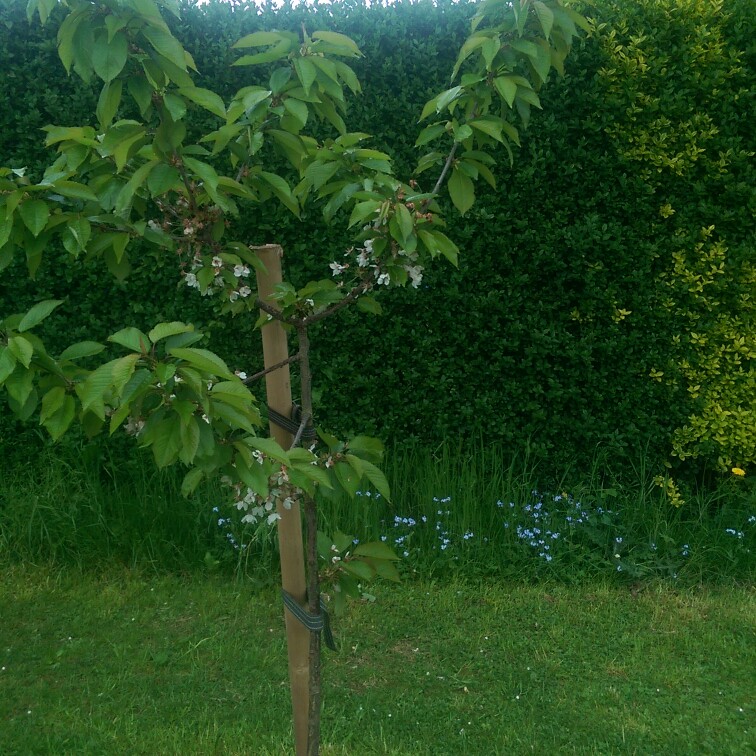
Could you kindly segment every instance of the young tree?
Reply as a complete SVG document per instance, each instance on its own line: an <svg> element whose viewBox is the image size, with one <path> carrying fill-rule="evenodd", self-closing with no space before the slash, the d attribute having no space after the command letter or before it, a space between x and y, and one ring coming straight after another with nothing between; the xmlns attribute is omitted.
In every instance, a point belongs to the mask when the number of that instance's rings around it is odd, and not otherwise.
<svg viewBox="0 0 756 756"><path fill-rule="evenodd" d="M560 73L578 27L589 28L584 18L558 0L488 0L481 4L453 71L451 86L425 104L417 146L437 145L421 157L412 178L398 178L389 155L369 147L369 136L346 129L346 90L359 94L360 84L346 61L361 55L354 41L336 31L259 31L243 37L233 47L243 53L233 65L275 64L269 79L243 87L227 103L211 89L195 86L195 62L169 30L163 14L179 14L176 0L60 0L67 12L58 32L59 57L68 72L102 84L93 125L47 127L47 143L58 156L37 182L20 169L0 168L0 269L9 265L18 251L24 251L32 276L48 248L61 244L70 255L100 256L115 277L129 274L129 251L139 241L170 254L184 284L217 299L221 311L231 316L255 316L259 327L276 322L297 334L297 352L260 371L253 379L296 363L301 375L301 398L295 417L280 417L269 407L270 418L292 431L290 449L261 434L261 413L244 375L237 375L214 353L196 345L203 335L185 322L158 323L147 333L127 326L107 339L125 352L97 366L91 361L106 345L84 340L52 356L33 329L63 302L49 299L0 321L0 379L12 411L25 421L35 416L56 440L76 421L92 436L106 426L111 434L122 428L151 450L159 467L179 462L187 468L182 489L189 496L203 479L219 478L247 522L298 516L303 501L308 535L308 613L300 605L304 596L287 598L288 611L311 625L308 728L297 728L297 752L318 753L320 701L320 599L318 552L338 605L374 575L398 580L393 553L380 542L354 548L350 537L317 533L316 492L336 489L353 497L364 479L388 497L386 480L378 467L382 452L379 441L360 436L343 442L322 431L314 435L309 344L311 328L350 304L373 314L381 309L373 295L391 286L419 286L427 263L440 256L456 264L459 250L444 229L438 197L444 187L462 215L473 205L478 178L495 187L496 150L520 143L516 117L525 125L552 68ZM257 248L234 234L234 221L245 207L274 198L297 216L307 201L317 203L327 220L345 219L354 232L354 246L324 260L324 278L297 289L282 281L264 298L252 286L252 270L266 276ZM215 116L218 127L195 141L188 138L186 113L196 106ZM45 22L59 0L28 0L28 14ZM320 142L306 132L314 120L330 124L336 134ZM285 157L292 171L284 175L270 169L272 153ZM419 183L426 171L435 178L425 191Z"/></svg>

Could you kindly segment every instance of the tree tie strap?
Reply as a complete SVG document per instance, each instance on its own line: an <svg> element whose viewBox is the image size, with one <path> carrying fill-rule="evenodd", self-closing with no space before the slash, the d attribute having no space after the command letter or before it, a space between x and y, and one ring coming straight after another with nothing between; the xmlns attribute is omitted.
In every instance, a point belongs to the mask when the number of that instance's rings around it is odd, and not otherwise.
<svg viewBox="0 0 756 756"><path fill-rule="evenodd" d="M290 418L283 415L271 407L267 406L267 414L268 420L281 428L294 435L298 433L301 422L301 409L297 404L293 404ZM309 418L301 437L302 441L313 441L317 439L317 433L313 424L312 418Z"/></svg>
<svg viewBox="0 0 756 756"><path fill-rule="evenodd" d="M302 607L291 594L284 590L282 590L283 601L285 606L293 616L311 632L323 632L325 643L327 647L333 651L338 651L331 630L329 617L326 605L321 596L320 603L320 614L316 615L311 614Z"/></svg>

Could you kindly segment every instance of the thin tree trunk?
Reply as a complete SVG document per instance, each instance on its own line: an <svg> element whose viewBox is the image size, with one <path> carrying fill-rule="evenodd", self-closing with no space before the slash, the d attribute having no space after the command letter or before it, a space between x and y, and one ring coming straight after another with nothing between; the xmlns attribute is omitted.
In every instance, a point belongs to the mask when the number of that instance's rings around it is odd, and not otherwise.
<svg viewBox="0 0 756 756"><path fill-rule="evenodd" d="M321 633L311 631L309 647L309 702L308 725L308 756L318 756L319 752L322 690L321 679ZM307 495L304 501L307 543L306 550L308 585L308 612L313 615L320 614L320 590L318 568L317 537L317 506L313 497ZM306 325L301 325L297 327L299 345L299 363L300 369L302 413L300 432L313 418L312 396L312 378L309 360L309 339Z"/></svg>

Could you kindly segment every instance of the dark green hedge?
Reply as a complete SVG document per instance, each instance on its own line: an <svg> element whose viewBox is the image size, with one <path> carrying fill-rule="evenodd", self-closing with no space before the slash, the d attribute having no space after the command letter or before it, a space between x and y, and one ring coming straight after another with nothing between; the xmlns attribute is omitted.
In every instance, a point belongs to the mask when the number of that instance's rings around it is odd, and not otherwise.
<svg viewBox="0 0 756 756"><path fill-rule="evenodd" d="M481 188L479 202L464 220L449 210L450 232L463 251L459 271L442 264L428 272L420 291L393 291L383 297L384 315L375 319L349 311L325 323L313 342L320 423L338 432L365 431L398 443L412 439L427 445L478 434L516 448L526 444L560 462L573 457L587 463L598 444L631 452L646 446L659 463L668 456L672 437L699 409L680 372L674 337L691 326L679 307L670 307L665 277L677 248L691 246L700 228L714 225L727 242L734 280L744 270L737 261L753 259L755 169L746 151L753 146L754 15L749 0L731 0L720 13L701 0L596 0L586 12L597 21L597 31L574 50L563 79L551 82L542 94L543 111L535 114L512 168L502 155L496 193ZM186 6L174 29L195 58L206 85L228 95L247 82L253 69L230 69L229 43L257 28L332 28L354 37L366 56L355 65L365 93L352 104L349 128L374 133L376 146L389 150L408 174L416 159L417 117L424 101L446 84L475 4L442 1L364 8L357 2L263 11L216 2L200 8ZM0 286L4 311L46 296L69 296L67 307L47 331L62 342L104 336L128 322L139 326L163 319L188 319L212 332L212 346L238 368L256 365L259 338L245 322L219 323L207 302L178 287L171 260L145 255L125 286L112 281L99 264L69 263L52 255L32 285L21 267L4 272ZM0 81L0 163L39 168L45 161L40 128L48 123L73 124L92 120L96 95L65 75L55 55L54 20L43 29L26 23L22 2L0 5L0 70L14 72ZM279 208L254 209L241 223L251 243L280 242L286 250L287 274L296 284L320 275L348 242L342 226L325 227L312 208L301 225ZM680 172L657 164L694 141L705 153ZM669 120L665 138L680 144L653 142L664 117ZM722 153L731 156L724 170L713 170ZM666 203L676 211L669 220L659 214ZM737 296L727 307L741 317ZM653 370L664 370L664 379L651 379ZM709 121L717 131L703 136Z"/></svg>

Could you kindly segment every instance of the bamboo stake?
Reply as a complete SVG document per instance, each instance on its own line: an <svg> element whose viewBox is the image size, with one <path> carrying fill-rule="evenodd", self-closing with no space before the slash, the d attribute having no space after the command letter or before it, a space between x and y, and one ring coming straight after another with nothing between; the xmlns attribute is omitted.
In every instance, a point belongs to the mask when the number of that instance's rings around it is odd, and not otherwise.
<svg viewBox="0 0 756 756"><path fill-rule="evenodd" d="M305 756L307 752L309 701L309 654L310 632L285 609L285 618L296 752L297 756ZM306 599L306 583L300 505L296 501L288 511L279 504L277 510L281 518L278 522L282 588L303 606ZM264 363L266 370L280 364L279 368L265 374L267 405L287 417L291 414L292 403L287 336L280 322L273 320L262 328ZM283 249L278 244L253 247L264 264L267 272L256 271L259 299L267 300L276 284L282 282L281 263ZM291 434L270 422L270 435L286 450L293 443Z"/></svg>

